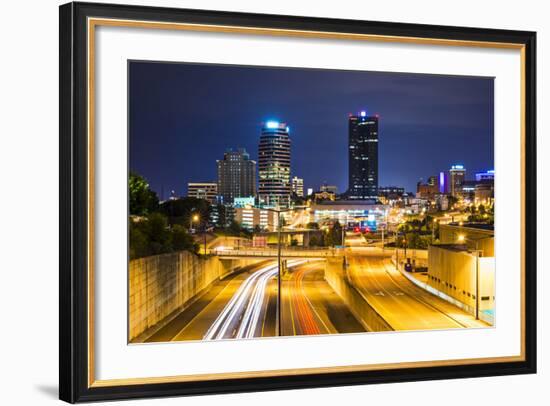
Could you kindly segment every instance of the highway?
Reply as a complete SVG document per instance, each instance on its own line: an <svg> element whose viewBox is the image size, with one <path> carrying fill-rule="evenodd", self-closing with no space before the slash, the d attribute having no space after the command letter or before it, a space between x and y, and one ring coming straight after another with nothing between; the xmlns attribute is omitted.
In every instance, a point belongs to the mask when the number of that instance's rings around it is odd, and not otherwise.
<svg viewBox="0 0 550 406"><path fill-rule="evenodd" d="M389 257L380 253L380 250L361 249L356 236L349 239L351 247L347 252L349 265L348 270L348 275L352 283L363 295L381 316L396 330L417 330L440 329L476 327L488 327L484 322L477 320L472 316L455 306L415 285L396 270Z"/></svg>
<svg viewBox="0 0 550 406"><path fill-rule="evenodd" d="M295 267L292 271L284 280L283 285L282 335L289 336L346 333L364 332L364 329L351 313L346 305L332 289L324 279L324 261L310 261Z"/></svg>
<svg viewBox="0 0 550 406"><path fill-rule="evenodd" d="M196 340L244 339L258 337L272 337L277 335L277 261L266 261L248 268L215 284L209 291L148 338L145 342L156 342ZM283 335L331 334L341 332L359 332L364 330L337 295L324 280L324 261L314 260L294 259L287 262L288 270L282 282L282 329Z"/></svg>

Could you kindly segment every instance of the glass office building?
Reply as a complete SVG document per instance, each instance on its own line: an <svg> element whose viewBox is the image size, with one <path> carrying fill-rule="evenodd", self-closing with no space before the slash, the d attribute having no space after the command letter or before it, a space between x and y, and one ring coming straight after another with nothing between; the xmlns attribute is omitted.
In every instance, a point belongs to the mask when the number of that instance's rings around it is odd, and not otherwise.
<svg viewBox="0 0 550 406"><path fill-rule="evenodd" d="M224 153L223 159L217 161L218 183L218 194L220 202L226 204L232 204L235 198L256 196L256 162L250 159L249 155L245 149L239 149L235 151L229 150Z"/></svg>
<svg viewBox="0 0 550 406"><path fill-rule="evenodd" d="M349 115L349 177L347 199L352 200L367 200L376 201L378 198L378 116L367 116L366 112L362 111L357 115Z"/></svg>
<svg viewBox="0 0 550 406"><path fill-rule="evenodd" d="M291 145L289 134L289 128L286 124L275 121L268 121L262 126L259 144L258 155L259 181L259 186L258 190L260 205L271 207L288 207L290 204L291 192L292 189L290 173Z"/></svg>

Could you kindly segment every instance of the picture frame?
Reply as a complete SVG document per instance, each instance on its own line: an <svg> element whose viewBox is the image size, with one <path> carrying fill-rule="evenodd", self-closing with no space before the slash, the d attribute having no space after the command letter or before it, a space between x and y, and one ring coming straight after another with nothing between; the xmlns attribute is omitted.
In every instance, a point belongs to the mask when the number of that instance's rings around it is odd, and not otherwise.
<svg viewBox="0 0 550 406"><path fill-rule="evenodd" d="M536 121L536 36L534 32L334 19L116 5L73 2L60 6L60 107L60 208L59 331L60 399L72 403L79 402L154 397L229 393L398 382L536 373L536 365ZM160 30L191 31L196 35L207 33L247 35L292 39L314 39L320 42L363 41L381 44L414 44L430 47L452 47L475 48L480 52L504 49L518 51L520 56L520 129L517 133L517 141L521 147L521 173L518 187L521 203L516 215L521 226L519 248L521 269L517 270L520 283L520 323L518 332L521 343L520 355L440 360L376 363L369 365L345 365L325 367L293 368L218 374L214 371L205 374L140 377L130 376L114 379L98 379L96 372L96 328L95 299L97 295L95 273L95 200L101 186L95 183L94 166L104 158L95 154L96 106L95 92L97 83L95 31L100 26Z"/></svg>

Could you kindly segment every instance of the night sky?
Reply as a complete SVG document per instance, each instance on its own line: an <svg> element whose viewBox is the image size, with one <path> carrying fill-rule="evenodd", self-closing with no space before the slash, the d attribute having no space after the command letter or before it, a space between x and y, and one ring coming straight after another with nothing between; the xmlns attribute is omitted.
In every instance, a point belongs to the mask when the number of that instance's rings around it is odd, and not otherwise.
<svg viewBox="0 0 550 406"><path fill-rule="evenodd" d="M129 68L130 169L145 177L159 195L163 189L165 199L173 189L178 196L185 195L188 181L216 181L216 162L228 148L245 148L256 161L261 123L270 119L288 123L292 145L291 175L304 178L304 187L318 189L324 182L337 185L341 193L347 189L348 114L364 110L369 114L379 114L379 186L404 186L407 191L416 192L416 182L447 169L453 164L465 164L468 179L473 179L475 172L493 168L493 78L303 69L252 67L222 65L137 62L132 61Z"/></svg>

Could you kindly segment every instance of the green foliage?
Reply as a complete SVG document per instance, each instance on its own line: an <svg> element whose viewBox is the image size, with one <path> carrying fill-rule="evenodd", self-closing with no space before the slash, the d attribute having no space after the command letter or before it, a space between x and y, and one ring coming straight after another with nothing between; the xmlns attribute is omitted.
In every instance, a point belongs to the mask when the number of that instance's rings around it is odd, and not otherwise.
<svg viewBox="0 0 550 406"><path fill-rule="evenodd" d="M169 224L178 224L186 227L197 228L201 225L204 225L210 218L211 207L208 201L191 197L184 197L182 198L174 199L163 202L159 207L159 212L167 217ZM199 218L198 223L191 221L193 215L198 215Z"/></svg>
<svg viewBox="0 0 550 406"><path fill-rule="evenodd" d="M193 237L189 235L185 227L178 225L171 227L168 226L168 222L166 217L160 213L153 213L145 218L138 221L130 219L129 235L130 241L130 259L133 259L177 251L185 250L196 253L199 245L195 243Z"/></svg>
<svg viewBox="0 0 550 406"><path fill-rule="evenodd" d="M337 220L327 231L326 235L325 236L325 241L324 241L326 246L330 246L341 245L342 243L342 236L343 230L339 222Z"/></svg>
<svg viewBox="0 0 550 406"><path fill-rule="evenodd" d="M306 229L317 230L319 230L319 224L315 222L308 222L310 223L306 224Z"/></svg>
<svg viewBox="0 0 550 406"><path fill-rule="evenodd" d="M129 189L129 209L131 215L145 216L157 210L159 202L156 193L151 190L147 182L143 177L131 172L129 176L129 181L128 185Z"/></svg>
<svg viewBox="0 0 550 406"><path fill-rule="evenodd" d="M242 227L240 223L234 220L229 224L229 226L222 230L223 235L231 236L249 238L253 235L252 234L247 228Z"/></svg>
<svg viewBox="0 0 550 406"><path fill-rule="evenodd" d="M192 236L188 234L187 229L180 225L174 225L172 228L172 246L175 251L187 250L188 251L197 252L199 248L199 244L195 242Z"/></svg>
<svg viewBox="0 0 550 406"><path fill-rule="evenodd" d="M310 238L309 242L309 246L314 247L321 246L322 244L322 242L318 236L312 235Z"/></svg>
<svg viewBox="0 0 550 406"><path fill-rule="evenodd" d="M226 208L223 204L219 204L216 206L218 217L216 227L221 228L225 228L227 225L227 215Z"/></svg>

